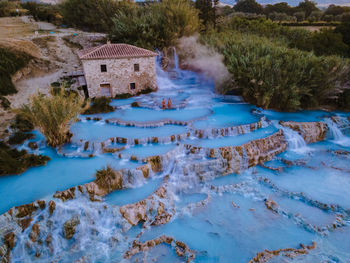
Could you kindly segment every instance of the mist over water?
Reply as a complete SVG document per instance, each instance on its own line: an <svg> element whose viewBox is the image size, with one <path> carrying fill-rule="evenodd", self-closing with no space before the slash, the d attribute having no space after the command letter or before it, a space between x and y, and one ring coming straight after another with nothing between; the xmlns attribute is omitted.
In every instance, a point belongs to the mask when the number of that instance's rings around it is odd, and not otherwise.
<svg viewBox="0 0 350 263"><path fill-rule="evenodd" d="M125 100L114 100L112 105L119 106L115 112L88 116L102 118L98 121L86 120L86 116L72 127L74 134L73 141L58 153L45 145L43 138L38 132L36 139L40 146L36 153L49 154L52 159L45 167L33 168L18 176L0 177L1 212L5 213L9 208L41 199L55 201L56 207L51 214L49 205L34 212L28 226L24 231L8 213L0 217L0 236L12 229L16 236L16 243L10 254L12 262L143 262L183 262L190 258L189 252L184 256L178 256L175 241L170 244L163 243L127 257L125 252L138 248L139 244L165 235L185 243L195 254L195 262L248 262L259 252L288 248L299 249L301 244L309 245L316 241L316 248L294 257L288 257L282 252L269 262L350 262L350 197L349 154L350 146L346 143L349 139L350 124L346 113L328 113L320 111L309 111L290 113L266 111L242 102L240 98L219 96L215 93L214 80L197 73L176 68L167 73L157 63L157 80L159 88L157 92ZM238 172L227 173L228 162L221 156L208 156L207 149L240 146L256 140L264 139L278 133L281 128L288 148L263 165L250 167L247 150L243 150L242 157L232 150L232 166L237 164L233 159L239 157ZM93 203L88 194L77 191L74 199L65 202L51 198L55 191L94 181L94 172L109 164L114 170L129 169L124 175L125 189L115 191ZM286 121L323 122L327 124L327 135L324 141L307 145L302 129L298 132L278 124L280 120ZM123 206L143 201L147 208L153 208L146 219L133 226L122 214ZM149 173L148 178L140 177L141 172L134 169L144 164L143 158L160 155L161 167L160 171ZM158 209L164 209L172 218L164 224L154 225ZM161 110L161 102L170 98L173 108ZM67 239L66 228L75 225L75 231L71 239ZM127 138L127 143L112 141L108 138L118 136ZM120 148L118 152L103 153L101 141L107 149ZM117 119L132 125L104 121ZM136 100L141 108L133 108L129 105ZM188 149L189 145L200 150L191 153ZM156 189L162 189L163 196L155 195ZM39 235L31 234L39 226ZM168 139L173 135L181 140ZM132 210L130 217L138 214ZM139 144L135 145L135 138L139 139Z"/></svg>

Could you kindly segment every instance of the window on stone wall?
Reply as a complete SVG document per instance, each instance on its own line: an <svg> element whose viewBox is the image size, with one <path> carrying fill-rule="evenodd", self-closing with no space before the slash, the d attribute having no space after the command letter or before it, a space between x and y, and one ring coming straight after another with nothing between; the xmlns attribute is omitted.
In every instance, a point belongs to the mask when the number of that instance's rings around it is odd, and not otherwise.
<svg viewBox="0 0 350 263"><path fill-rule="evenodd" d="M139 64L134 64L134 71L137 72L141 69L140 68Z"/></svg>
<svg viewBox="0 0 350 263"><path fill-rule="evenodd" d="M136 88L136 84L134 83L130 83L130 89L133 90Z"/></svg>
<svg viewBox="0 0 350 263"><path fill-rule="evenodd" d="M107 65L101 65L101 72L107 72Z"/></svg>

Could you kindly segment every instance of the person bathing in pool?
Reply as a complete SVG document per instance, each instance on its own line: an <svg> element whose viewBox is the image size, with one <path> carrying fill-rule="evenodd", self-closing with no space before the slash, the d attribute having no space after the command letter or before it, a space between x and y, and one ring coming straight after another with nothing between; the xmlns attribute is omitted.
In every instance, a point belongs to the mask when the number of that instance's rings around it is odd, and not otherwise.
<svg viewBox="0 0 350 263"><path fill-rule="evenodd" d="M168 100L168 109L171 109L172 107L172 102L170 98Z"/></svg>

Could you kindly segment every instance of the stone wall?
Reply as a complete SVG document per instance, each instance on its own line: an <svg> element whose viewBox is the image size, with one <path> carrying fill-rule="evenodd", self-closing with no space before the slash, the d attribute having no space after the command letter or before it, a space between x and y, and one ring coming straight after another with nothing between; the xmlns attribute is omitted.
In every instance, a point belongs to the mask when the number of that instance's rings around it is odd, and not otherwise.
<svg viewBox="0 0 350 263"><path fill-rule="evenodd" d="M155 66L155 57L141 57L137 58L110 59L88 60L82 60L83 65L88 88L90 98L101 96L100 84L110 84L111 88L111 94L113 97L118 94L128 94L135 95L143 90L148 89L156 90L157 88ZM101 72L101 65L107 65L107 72ZM134 71L134 64L139 64L139 72ZM135 83L137 87L133 90L131 90L130 83Z"/></svg>

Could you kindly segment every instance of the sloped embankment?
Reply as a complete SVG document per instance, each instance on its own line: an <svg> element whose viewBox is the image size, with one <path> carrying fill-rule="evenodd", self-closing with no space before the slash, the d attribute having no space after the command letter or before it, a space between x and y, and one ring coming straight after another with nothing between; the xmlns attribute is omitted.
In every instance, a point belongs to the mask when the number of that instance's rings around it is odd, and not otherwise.
<svg viewBox="0 0 350 263"><path fill-rule="evenodd" d="M17 91L12 81L12 77L20 70L26 67L31 60L35 59L39 59L40 55L38 48L31 42L22 40L4 39L6 40L0 41L0 95L8 95L16 93Z"/></svg>

